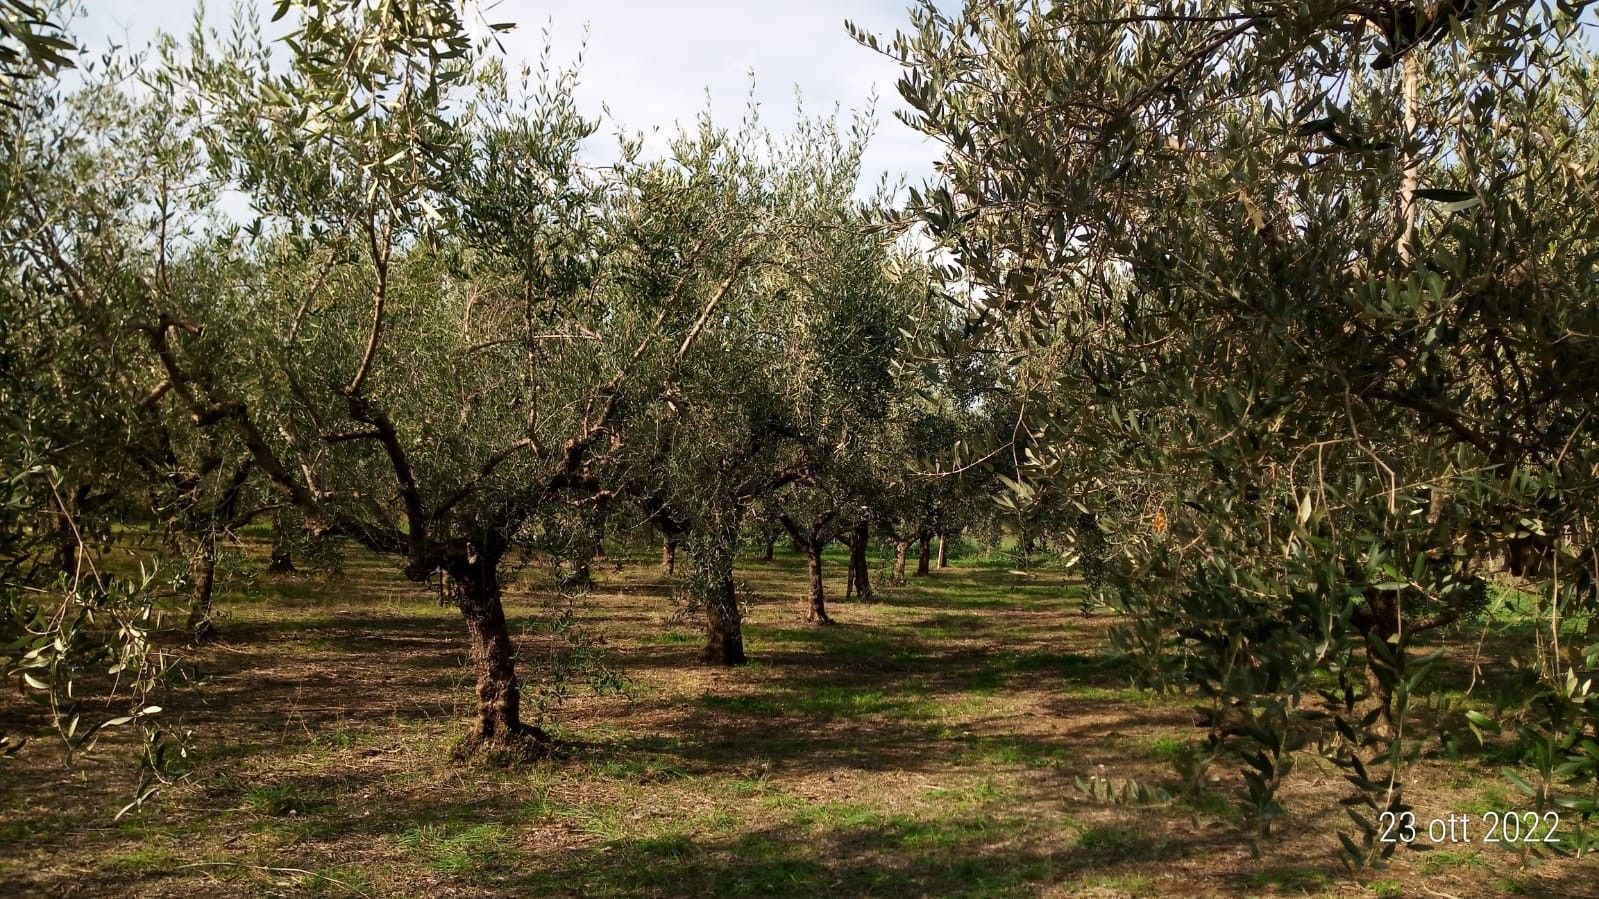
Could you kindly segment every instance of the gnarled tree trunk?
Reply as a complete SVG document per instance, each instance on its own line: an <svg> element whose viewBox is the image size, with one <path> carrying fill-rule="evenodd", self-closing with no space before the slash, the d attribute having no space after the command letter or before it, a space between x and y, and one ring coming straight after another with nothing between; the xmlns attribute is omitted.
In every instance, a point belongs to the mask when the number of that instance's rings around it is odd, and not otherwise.
<svg viewBox="0 0 1599 899"><path fill-rule="evenodd" d="M775 546L777 539L776 535L771 533L766 533L763 538L763 552L761 558L761 562L770 562L774 561L775 553Z"/></svg>
<svg viewBox="0 0 1599 899"><path fill-rule="evenodd" d="M1399 662L1399 670L1394 670L1368 646L1366 679L1369 695L1366 701L1366 712L1376 710L1377 716L1372 726L1372 732L1382 739L1391 739L1397 731L1393 703L1393 686L1404 673L1404 645L1394 639L1401 631L1401 613L1397 595L1394 591L1367 590L1366 605L1357 610L1355 623L1365 630L1369 642L1382 642Z"/></svg>
<svg viewBox="0 0 1599 899"><path fill-rule="evenodd" d="M903 586L906 582L906 574L907 562L910 540L895 540L895 560L892 579L895 586Z"/></svg>
<svg viewBox="0 0 1599 899"><path fill-rule="evenodd" d="M663 537L662 564L662 569L667 575L671 575L675 573L676 552L678 542L675 538L667 537Z"/></svg>
<svg viewBox="0 0 1599 899"><path fill-rule="evenodd" d="M804 544L803 549L807 557L809 582L806 621L819 623L832 623L826 611L822 563L822 547L813 541Z"/></svg>
<svg viewBox="0 0 1599 899"><path fill-rule="evenodd" d="M734 566L738 543L738 515L734 515L687 532L687 548L694 575L689 581L701 606L706 626L706 642L701 652L701 660L713 665L736 666L747 663L742 634L742 613L736 593Z"/></svg>
<svg viewBox="0 0 1599 899"><path fill-rule="evenodd" d="M707 641L701 655L702 660L711 664L736 667L747 663L742 636L741 613L737 600L730 558L724 575L719 574L711 578L708 595L703 598L707 629Z"/></svg>
<svg viewBox="0 0 1599 899"><path fill-rule="evenodd" d="M478 708L467 740L473 748L490 748L520 745L530 738L544 740L543 734L534 728L524 725L520 717L520 687L515 671L515 650L509 635L498 580L498 555L481 553L451 560L446 569L448 587L465 620L472 647Z"/></svg>
<svg viewBox="0 0 1599 899"><path fill-rule="evenodd" d="M207 640L215 636L216 630L212 615L217 559L214 535L204 535L197 543L190 557L191 595L187 629L192 639L199 641Z"/></svg>
<svg viewBox="0 0 1599 899"><path fill-rule="evenodd" d="M918 538L919 554L916 572L916 576L925 576L929 574L930 552L930 534L922 533Z"/></svg>

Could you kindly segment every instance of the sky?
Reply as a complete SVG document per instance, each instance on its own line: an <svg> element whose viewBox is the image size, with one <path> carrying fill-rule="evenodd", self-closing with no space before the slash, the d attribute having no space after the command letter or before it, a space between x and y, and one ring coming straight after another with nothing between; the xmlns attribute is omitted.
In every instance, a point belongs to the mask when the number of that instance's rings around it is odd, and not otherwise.
<svg viewBox="0 0 1599 899"><path fill-rule="evenodd" d="M708 102L717 122L735 127L744 115L754 72L754 93L764 125L781 132L793 122L797 87L808 115L830 113L836 104L846 119L852 111L865 109L875 89L877 129L863 161L862 190L868 193L882 175L916 184L930 175L936 148L892 115L904 106L894 86L900 72L892 62L853 41L844 29L845 20L886 37L907 24L910 0L592 0L482 0L482 21L518 23L517 29L501 39L512 63L536 61L543 49L548 26L555 63L583 58L578 99L585 116L602 117L602 105L609 110L594 141L602 154L618 131L645 132L647 149L660 151L678 123L690 126ZM86 49L99 50L109 41L138 48L159 31L186 32L194 16L195 0L83 0L85 15L73 23L72 33ZM233 9L231 2L214 0L206 6L208 22L225 30ZM240 0L260 7L263 21L271 18L268 0Z"/></svg>

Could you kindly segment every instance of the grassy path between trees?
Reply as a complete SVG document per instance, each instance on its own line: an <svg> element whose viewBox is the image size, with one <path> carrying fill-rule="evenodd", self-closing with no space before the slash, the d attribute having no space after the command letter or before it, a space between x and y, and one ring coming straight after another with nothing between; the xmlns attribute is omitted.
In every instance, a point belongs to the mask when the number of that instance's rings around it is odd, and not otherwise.
<svg viewBox="0 0 1599 899"><path fill-rule="evenodd" d="M696 624L674 619L667 583L641 553L637 562L604 566L579 615L626 683L625 694L595 695L580 683L550 717L569 749L564 758L506 769L450 763L471 689L459 617L371 558L351 557L341 577L261 577L254 589L222 598L222 640L192 657L206 684L171 697L168 714L196 731L191 777L118 822L111 817L128 797L130 748L110 745L71 771L40 744L0 770L0 894L80 896L933 896L1380 896L1599 895L1599 873L1590 861L1520 867L1514 853L1478 842L1401 855L1392 869L1349 878L1334 859L1342 777L1307 760L1286 791L1287 802L1310 813L1293 819L1261 860L1251 859L1229 768L1198 798L1139 808L1097 803L1075 785L1092 776L1175 787L1171 759L1190 737L1190 697L1148 695L1102 658L1107 615L1086 616L1058 572L1024 576L998 565L964 564L880 593L875 604L838 601L843 559L829 559L835 627L802 622L803 560L795 555L740 566L755 594L746 634L753 665L730 671L699 666ZM1490 757L1423 761L1408 787L1420 817L1516 808L1517 800ZM522 626L520 671L533 683L553 643L538 601L513 590L507 610ZM31 714L14 695L0 703L0 715ZM526 716L535 717L538 689L528 683Z"/></svg>

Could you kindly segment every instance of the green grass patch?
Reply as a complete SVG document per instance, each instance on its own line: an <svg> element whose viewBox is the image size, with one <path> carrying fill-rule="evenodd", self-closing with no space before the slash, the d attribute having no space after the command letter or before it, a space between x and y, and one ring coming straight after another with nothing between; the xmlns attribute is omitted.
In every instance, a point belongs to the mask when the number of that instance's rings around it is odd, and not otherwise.
<svg viewBox="0 0 1599 899"><path fill-rule="evenodd" d="M1300 893L1322 890L1332 882L1332 875L1327 871L1312 867L1298 866L1272 869L1253 872L1246 876L1245 883L1254 888Z"/></svg>
<svg viewBox="0 0 1599 899"><path fill-rule="evenodd" d="M451 875L472 876L492 873L504 867L508 855L505 845L505 829L499 825L485 824L463 827L430 823L413 828L398 837L402 847L419 855L426 865L434 870Z"/></svg>
<svg viewBox="0 0 1599 899"><path fill-rule="evenodd" d="M178 857L168 849L158 846L142 846L127 852L111 856L104 860L103 868L117 874L142 877L163 874L171 871L179 862Z"/></svg>
<svg viewBox="0 0 1599 899"><path fill-rule="evenodd" d="M273 784L249 789L244 797L246 807L259 814L275 817L312 814L327 809L332 803L325 798L305 791L292 784Z"/></svg>
<svg viewBox="0 0 1599 899"><path fill-rule="evenodd" d="M683 645L696 643L703 639L702 636L686 630L670 630L664 632L646 635L642 642L649 644L662 645Z"/></svg>

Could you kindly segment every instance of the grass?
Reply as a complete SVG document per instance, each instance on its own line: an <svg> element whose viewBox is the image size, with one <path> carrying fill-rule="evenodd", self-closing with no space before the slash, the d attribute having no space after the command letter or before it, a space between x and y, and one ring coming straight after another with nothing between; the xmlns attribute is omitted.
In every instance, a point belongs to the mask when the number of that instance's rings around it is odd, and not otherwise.
<svg viewBox="0 0 1599 899"><path fill-rule="evenodd" d="M179 863L179 857L171 849L161 846L143 846L118 854L105 859L103 867L107 871L114 874L138 877L149 875L156 875L176 867Z"/></svg>
<svg viewBox="0 0 1599 899"><path fill-rule="evenodd" d="M326 799L306 794L292 784L280 784L252 788L245 793L245 806L258 814L275 817L310 814L327 807L329 803Z"/></svg>
<svg viewBox="0 0 1599 899"><path fill-rule="evenodd" d="M649 553L617 547L640 562L597 571L602 583L577 614L630 687L625 695L588 693L579 683L550 684L548 658L557 650L543 605L514 586L506 596L518 639L524 696L551 695L549 727L567 746L561 757L509 768L455 764L448 753L474 700L456 616L376 559L351 551L339 576L256 577L246 594L223 597L222 640L188 660L207 685L162 699L197 740L189 777L115 823L131 784L121 734L74 770L31 746L0 781L0 894L292 896L956 896L1381 896L1389 883L1451 895L1566 895L1585 882L1579 864L1555 859L1536 869L1510 870L1514 857L1463 847L1400 855L1376 878L1347 877L1331 856L1342 817L1339 773L1306 765L1286 785L1283 800L1295 812L1253 858L1237 767L1219 764L1202 790L1183 792L1171 765L1196 738L1185 695L1152 695L1133 686L1127 668L1102 654L1109 617L1084 615L1063 574L1046 566L1016 575L1014 558L973 556L897 589L879 577L876 603L832 601L833 627L808 626L800 618L803 561L791 554L739 567L754 591L745 634L754 665L733 671L696 664L701 634L666 601L667 589ZM1446 811L1477 813L1516 806L1497 772L1504 760L1484 755L1457 762L1427 755L1406 780L1407 797L1430 796ZM1078 776L1161 785L1179 798L1143 809L1096 803L1073 787ZM828 555L829 588L837 587L842 555Z"/></svg>
<svg viewBox="0 0 1599 899"><path fill-rule="evenodd" d="M423 864L437 872L474 878L493 872L509 860L505 850L506 832L500 825L483 824L464 827L432 824L412 828L397 839L400 846L417 857Z"/></svg>

